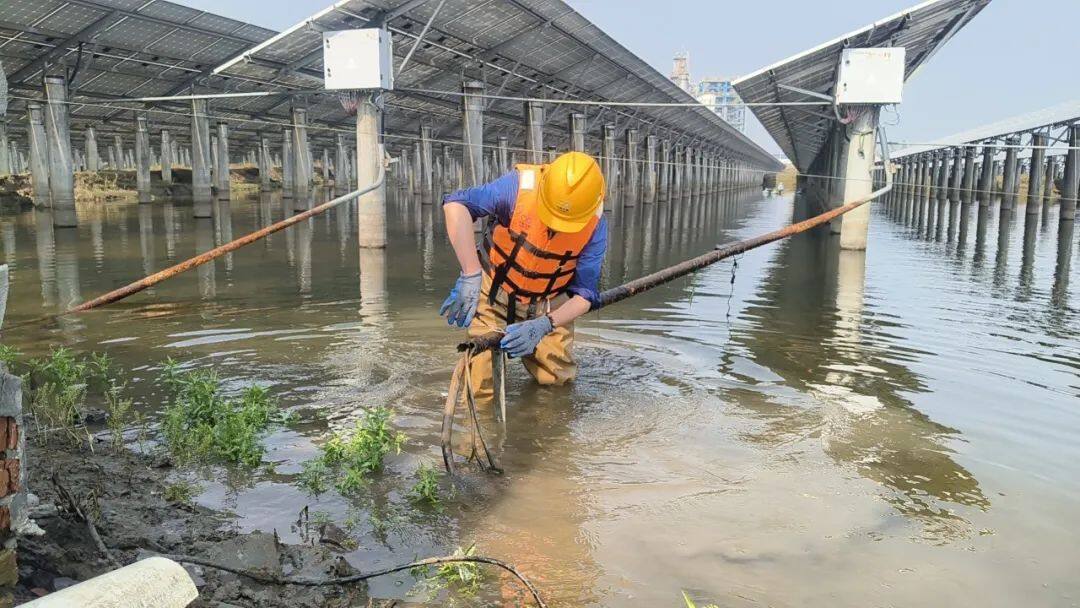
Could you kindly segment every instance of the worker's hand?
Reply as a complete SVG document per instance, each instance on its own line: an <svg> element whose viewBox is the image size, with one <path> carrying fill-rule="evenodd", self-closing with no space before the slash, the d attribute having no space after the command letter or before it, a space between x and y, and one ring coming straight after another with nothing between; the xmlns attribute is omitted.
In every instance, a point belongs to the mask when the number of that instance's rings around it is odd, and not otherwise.
<svg viewBox="0 0 1080 608"><path fill-rule="evenodd" d="M450 293L442 305L439 312L440 316L445 315L449 325L456 325L461 328L469 326L476 312L482 284L482 270L470 275L460 275Z"/></svg>
<svg viewBox="0 0 1080 608"><path fill-rule="evenodd" d="M553 329L552 322L548 315L539 317L507 326L504 336L500 342L500 348L505 351L512 357L520 357L533 354L542 338L550 333Z"/></svg>

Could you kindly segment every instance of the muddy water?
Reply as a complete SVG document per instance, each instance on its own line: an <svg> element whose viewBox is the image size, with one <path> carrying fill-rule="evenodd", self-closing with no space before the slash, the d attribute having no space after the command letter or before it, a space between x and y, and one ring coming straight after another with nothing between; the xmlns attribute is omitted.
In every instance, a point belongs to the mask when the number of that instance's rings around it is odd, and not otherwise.
<svg viewBox="0 0 1080 608"><path fill-rule="evenodd" d="M1075 568L1080 561L1080 326L1076 234L1059 232L1055 208L1032 216L990 205L921 201L898 195L874 206L870 250L864 255L836 250L836 239L815 233L772 245L590 316L578 325L582 374L571 388L536 388L516 366L510 381L511 406L505 432L488 420L505 476L468 475L441 513L412 511L405 497L418 461L437 462L440 407L460 336L434 314L456 272L437 210L402 195L391 200L390 248L359 253L350 208L328 213L104 310L4 338L32 355L58 344L108 352L127 370L141 406L152 412L162 403L153 379L165 357L215 368L235 388L254 381L269 386L303 421L268 438L270 466L247 474L210 467L189 474L201 483L200 503L234 511L240 530L275 529L287 540L300 539L292 525L304 505L352 528L360 547L348 557L362 569L477 544L481 552L511 560L534 578L556 606L676 606L681 592L722 605L1071 605L1080 600ZM0 217L3 254L13 270L9 323L68 306L281 218L293 206L275 196L219 204L215 219L194 220L190 205L113 203L80 207L81 228L53 231L46 213ZM792 199L728 193L711 203L640 205L614 213L604 284L609 287L729 241L779 227L793 219ZM294 485L300 463L314 456L324 435L374 404L392 404L410 443L362 498L310 497ZM405 574L373 582L375 596L404 597L413 580Z"/></svg>

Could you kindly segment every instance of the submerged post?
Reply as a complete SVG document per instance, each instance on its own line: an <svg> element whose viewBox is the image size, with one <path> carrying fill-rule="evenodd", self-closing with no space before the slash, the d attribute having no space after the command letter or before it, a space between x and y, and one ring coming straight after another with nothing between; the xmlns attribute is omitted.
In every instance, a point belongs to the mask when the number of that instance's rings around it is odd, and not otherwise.
<svg viewBox="0 0 1080 608"><path fill-rule="evenodd" d="M1018 186L1018 177L1019 171L1018 156L1019 136L1010 136L1006 141L1006 156L1004 168L1003 183L1003 193L1002 208L1012 208L1016 200L1016 190Z"/></svg>
<svg viewBox="0 0 1080 608"><path fill-rule="evenodd" d="M625 144L626 154L624 164L622 192L624 196L624 206L628 207L636 205L639 194L638 186L639 180L637 129L631 128L626 130L625 137Z"/></svg>
<svg viewBox="0 0 1080 608"><path fill-rule="evenodd" d="M379 146L381 138L382 111L373 99L369 98L357 104L356 129L357 152L356 156L357 178L358 187L368 187L378 179L380 165L383 161ZM385 183L357 199L358 240L360 248L385 248L387 244L386 224Z"/></svg>
<svg viewBox="0 0 1080 608"><path fill-rule="evenodd" d="M294 197L295 191L295 168L294 170L295 159L292 145L293 139L293 130L290 128L284 128L282 135L282 170L283 198L290 199Z"/></svg>
<svg viewBox="0 0 1080 608"><path fill-rule="evenodd" d="M670 199L671 177L671 143L669 139L665 138L660 142L659 163L659 173L658 196L658 201L667 201Z"/></svg>
<svg viewBox="0 0 1080 608"><path fill-rule="evenodd" d="M498 139L497 149L498 169L500 175L508 173L511 169L509 154L509 141L507 136L500 136Z"/></svg>
<svg viewBox="0 0 1080 608"><path fill-rule="evenodd" d="M32 193L33 204L40 207L49 207L51 203L51 197L49 187L49 173L48 146L46 137L43 112L40 104L31 101L27 105L29 152Z"/></svg>
<svg viewBox="0 0 1080 608"><path fill-rule="evenodd" d="M654 135L648 135L646 138L646 151L643 202L652 203L656 202L657 186L657 168L656 159L658 138Z"/></svg>
<svg viewBox="0 0 1080 608"><path fill-rule="evenodd" d="M98 149L98 145L95 131L93 127L88 127L85 132L85 144L86 170L92 172L96 172L100 170L101 161Z"/></svg>
<svg viewBox="0 0 1080 608"><path fill-rule="evenodd" d="M293 151L294 186L297 194L297 198L304 199L310 191L312 179L312 157L308 139L306 122L307 110L303 108L292 108L293 132Z"/></svg>
<svg viewBox="0 0 1080 608"><path fill-rule="evenodd" d="M172 166L174 162L174 147L169 130L161 130L161 152L160 157L161 175L162 183L167 186L172 184Z"/></svg>
<svg viewBox="0 0 1080 608"><path fill-rule="evenodd" d="M964 158L963 175L961 187L963 192L965 202L970 202L974 185L975 171L975 165L976 149L973 147L966 147L963 154Z"/></svg>
<svg viewBox="0 0 1080 608"><path fill-rule="evenodd" d="M527 162L533 164L543 164L543 139L544 107L540 102L530 101L525 103L525 110L526 132L525 136L526 158Z"/></svg>
<svg viewBox="0 0 1080 608"><path fill-rule="evenodd" d="M151 156L148 118L145 112L138 112L136 116L135 152L137 194L139 203L151 203L151 177L150 172Z"/></svg>
<svg viewBox="0 0 1080 608"><path fill-rule="evenodd" d="M1075 217L1078 193L1080 193L1080 148L1080 122L1069 126L1068 144L1069 148L1066 157L1063 180L1062 196L1060 202L1060 210L1059 221L1073 221Z"/></svg>
<svg viewBox="0 0 1080 608"><path fill-rule="evenodd" d="M870 176L873 169L877 127L880 107L876 106L861 113L848 128L849 139L845 151L846 158L845 177L841 187L841 205L867 198L873 191L873 186ZM846 250L866 250L870 217L870 204L865 204L841 216L840 247Z"/></svg>
<svg viewBox="0 0 1080 608"><path fill-rule="evenodd" d="M950 174L950 190L953 197L959 196L961 186L963 161L962 152L962 148L955 148L951 151L952 157L952 166Z"/></svg>
<svg viewBox="0 0 1080 608"><path fill-rule="evenodd" d="M688 145L683 147L682 186L683 198L690 199L692 196L694 187L693 184L692 170L694 153L692 147Z"/></svg>
<svg viewBox="0 0 1080 608"><path fill-rule="evenodd" d="M615 195L616 187L615 140L616 136L614 124L607 123L602 126L601 159L601 166L605 181L605 199L610 201Z"/></svg>
<svg viewBox="0 0 1080 608"><path fill-rule="evenodd" d="M1032 149L1030 164L1026 213L1037 213L1041 210L1040 203L1042 198L1043 176L1043 169L1046 153L1047 138L1045 134L1033 133L1031 141Z"/></svg>
<svg viewBox="0 0 1080 608"><path fill-rule="evenodd" d="M586 119L585 114L578 112L572 112L569 116L570 151L585 152L585 141Z"/></svg>
<svg viewBox="0 0 1080 608"><path fill-rule="evenodd" d="M420 178L422 194L425 198L433 196L434 186L434 176L432 140L432 127L429 125L423 125L419 127L419 135L421 148L420 163L421 173Z"/></svg>
<svg viewBox="0 0 1080 608"><path fill-rule="evenodd" d="M682 179L681 160L683 152L681 145L675 145L672 150L671 165L671 200L679 200L682 196Z"/></svg>
<svg viewBox="0 0 1080 608"><path fill-rule="evenodd" d="M265 192L270 192L272 187L271 180L271 171L272 161L269 137L261 133L259 135L258 162L258 166L260 186L260 191Z"/></svg>
<svg viewBox="0 0 1080 608"><path fill-rule="evenodd" d="M470 187L482 184L484 179L484 83L471 80L462 83L461 89L464 94L461 99L463 112L461 128L462 148L461 154L464 167L465 186Z"/></svg>
<svg viewBox="0 0 1080 608"><path fill-rule="evenodd" d="M1057 173L1057 156L1048 156L1046 162L1044 184L1044 192L1043 201L1044 205L1050 203L1053 195L1054 183Z"/></svg>
<svg viewBox="0 0 1080 608"><path fill-rule="evenodd" d="M220 121L217 126L216 151L216 164L215 171L217 194L218 200L228 200L230 197L230 186L229 137L229 129L227 123Z"/></svg>
<svg viewBox="0 0 1080 608"><path fill-rule="evenodd" d="M198 218L207 218L212 216L212 208L209 204L212 200L211 178L210 171L210 133L209 120L207 114L207 101L202 99L192 100L192 128L191 159L192 189L194 204L194 216Z"/></svg>
<svg viewBox="0 0 1080 608"><path fill-rule="evenodd" d="M336 144L336 161L334 179L335 192L340 195L346 193L348 188L348 178L347 155L344 135L338 134ZM406 156L402 156L402 168L404 169L407 164Z"/></svg>
<svg viewBox="0 0 1080 608"><path fill-rule="evenodd" d="M78 224L74 193L74 181L69 124L69 110L65 77L60 76L45 76L45 91L47 103L45 122L49 161L49 185L55 227L74 227Z"/></svg>
<svg viewBox="0 0 1080 608"><path fill-rule="evenodd" d="M994 158L996 151L989 141L983 148L983 156L981 168L982 172L979 184L979 200L982 205L989 205L994 188Z"/></svg>

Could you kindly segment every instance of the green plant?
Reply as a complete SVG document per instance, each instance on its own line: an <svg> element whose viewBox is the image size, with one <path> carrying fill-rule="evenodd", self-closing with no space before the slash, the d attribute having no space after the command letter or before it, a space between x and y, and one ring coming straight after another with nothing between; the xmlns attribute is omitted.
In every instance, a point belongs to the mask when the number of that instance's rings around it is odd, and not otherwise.
<svg viewBox="0 0 1080 608"><path fill-rule="evenodd" d="M201 489L197 484L184 480L179 480L166 485L164 491L163 496L166 501L177 504L189 504L192 500L197 492Z"/></svg>
<svg viewBox="0 0 1080 608"><path fill-rule="evenodd" d="M325 492L328 486L328 479L330 472L322 458L316 458L303 464L303 469L299 476L299 485L312 494L317 495Z"/></svg>
<svg viewBox="0 0 1080 608"><path fill-rule="evenodd" d="M310 468L321 473L332 471L335 477L334 485L341 494L354 494L366 487L368 475L381 469L385 458L390 452L399 453L406 439L404 434L393 429L390 423L393 413L389 408L379 406L368 410L361 419L357 421L351 433L334 433L322 446L322 456L304 465L306 471ZM299 483L310 490L310 486L302 472Z"/></svg>
<svg viewBox="0 0 1080 608"><path fill-rule="evenodd" d="M105 407L107 414L107 425L111 435L114 448L121 449L124 444L124 432L134 419L133 413L133 401L129 398L124 398L122 394L124 385L113 383L105 393Z"/></svg>
<svg viewBox="0 0 1080 608"><path fill-rule="evenodd" d="M355 494L365 487L367 484L364 471L354 467L345 467L335 486L338 491L343 494Z"/></svg>
<svg viewBox="0 0 1080 608"><path fill-rule="evenodd" d="M329 465L342 465L347 469L355 469L362 473L370 473L381 469L385 456L391 452L399 453L406 439L403 433L394 431L390 424L393 413L388 407L379 406L367 410L362 418L357 421L351 436L347 437L341 434L335 434L323 447L324 458Z"/></svg>
<svg viewBox="0 0 1080 608"><path fill-rule="evenodd" d="M410 500L415 504L426 504L437 508L441 507L441 501L439 483L439 473L437 469L421 462L414 474L417 480L411 489L409 495Z"/></svg>
<svg viewBox="0 0 1080 608"><path fill-rule="evenodd" d="M475 595L479 590L484 575L478 563L472 562L455 562L440 565L436 571L434 577L438 582L439 586L452 589L464 595ZM457 548L453 554L454 557L472 557L475 553L475 544L465 549Z"/></svg>
<svg viewBox="0 0 1080 608"><path fill-rule="evenodd" d="M30 410L39 429L44 429L47 433L56 433L74 442L81 441L82 435L77 431L82 419L79 406L85 394L85 386L81 384L69 384L65 385L46 383L32 391L30 399Z"/></svg>
<svg viewBox="0 0 1080 608"><path fill-rule="evenodd" d="M698 608L691 598L688 595L684 590L682 594L686 607L687 608ZM715 604L711 604L701 607L703 608L720 608Z"/></svg>
<svg viewBox="0 0 1080 608"><path fill-rule="evenodd" d="M215 372L207 370L179 372L174 361L167 361L163 374L165 382L172 392L172 399L165 412L162 427L167 444L174 455L183 461L205 456L250 466L258 465L263 455L261 436L278 414L277 406L267 390L256 385L245 389L238 399L228 399L221 394L220 382Z"/></svg>
<svg viewBox="0 0 1080 608"><path fill-rule="evenodd" d="M78 361L72 351L64 347L57 347L44 359L35 359L30 361L31 377L35 386L53 385L60 388L84 383L87 375L88 365L84 362Z"/></svg>
<svg viewBox="0 0 1080 608"><path fill-rule="evenodd" d="M0 362L6 367L9 372L14 372L15 366L22 354L22 353L15 348L5 345L0 345Z"/></svg>
<svg viewBox="0 0 1080 608"><path fill-rule="evenodd" d="M90 353L89 361L85 365L85 371L87 382L95 387L99 390L107 391L113 386L112 369L112 359L107 353Z"/></svg>

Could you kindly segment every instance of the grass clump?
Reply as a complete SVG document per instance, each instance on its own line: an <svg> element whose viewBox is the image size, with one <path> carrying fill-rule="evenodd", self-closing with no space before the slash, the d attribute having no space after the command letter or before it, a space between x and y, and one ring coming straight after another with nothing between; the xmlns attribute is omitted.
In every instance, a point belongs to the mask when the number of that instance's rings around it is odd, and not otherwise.
<svg viewBox="0 0 1080 608"><path fill-rule="evenodd" d="M316 495L321 494L328 489L331 472L321 457L305 463L299 477L299 485L310 493Z"/></svg>
<svg viewBox="0 0 1080 608"><path fill-rule="evenodd" d="M177 504L190 504L197 492L201 489L197 484L184 480L179 480L166 485L163 496L167 502Z"/></svg>
<svg viewBox="0 0 1080 608"><path fill-rule="evenodd" d="M437 509L441 508L441 500L439 484L439 473L437 469L422 462L415 471L416 481L409 493L409 499L415 504L428 505Z"/></svg>
<svg viewBox="0 0 1080 608"><path fill-rule="evenodd" d="M20 351L13 347L6 345L0 345L0 361L9 371L13 371L22 354Z"/></svg>
<svg viewBox="0 0 1080 608"><path fill-rule="evenodd" d="M217 374L210 370L179 371L176 362L168 361L164 373L165 381L173 396L165 412L162 427L170 451L181 461L210 458L251 466L258 465L265 451L260 439L272 422L284 421L274 400L265 388L253 385L244 390L238 398L228 398L223 395Z"/></svg>
<svg viewBox="0 0 1080 608"><path fill-rule="evenodd" d="M72 351L64 347L58 347L44 357L28 361L22 374L29 402L29 410L39 430L45 431L44 435L49 436L53 433L77 443L88 436L82 426L83 417L81 407L85 400L90 372L89 364L78 359ZM10 359L7 363L10 369L16 365L17 352L9 350L7 355Z"/></svg>
<svg viewBox="0 0 1080 608"><path fill-rule="evenodd" d="M399 453L407 437L392 427L393 410L379 405L368 410L349 433L335 433L322 447L322 453L320 457L304 465L304 472L300 477L300 485L315 493L314 488L322 486L312 483L314 475L332 477L335 488L343 494L353 494L365 487L370 474L381 471L385 457L391 453Z"/></svg>
<svg viewBox="0 0 1080 608"><path fill-rule="evenodd" d="M124 385L113 383L105 393L105 410L107 414L106 422L114 449L119 450L124 447L124 432L132 423L141 422L141 415L134 410L132 399L123 396Z"/></svg>

